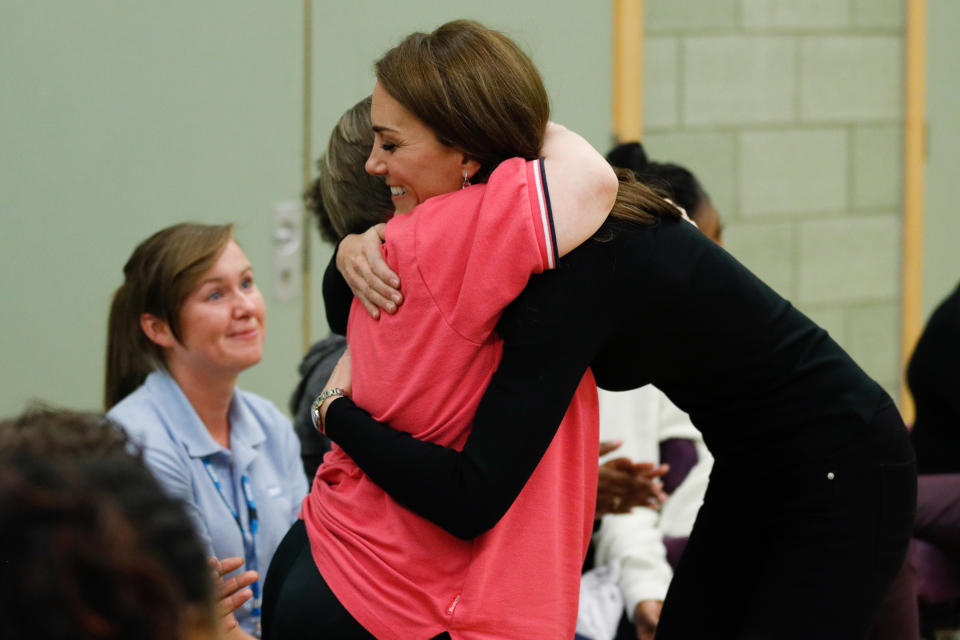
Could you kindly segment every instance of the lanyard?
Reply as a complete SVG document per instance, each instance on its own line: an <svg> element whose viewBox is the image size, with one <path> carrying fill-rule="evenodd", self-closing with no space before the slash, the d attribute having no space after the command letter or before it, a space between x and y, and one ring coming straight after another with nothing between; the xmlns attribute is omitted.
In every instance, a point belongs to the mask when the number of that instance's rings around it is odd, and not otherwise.
<svg viewBox="0 0 960 640"><path fill-rule="evenodd" d="M258 564L256 546L256 536L258 529L258 515L252 492L248 478L245 474L241 476L241 485L247 507L250 532L249 537L242 524L239 514L226 498L220 482L208 456L202 459L206 471L224 503L229 510L239 528L244 545L244 550L246 569L258 571ZM254 623L257 637L260 637L261 613L260 584L259 579L251 585L252 594L252 616Z"/></svg>

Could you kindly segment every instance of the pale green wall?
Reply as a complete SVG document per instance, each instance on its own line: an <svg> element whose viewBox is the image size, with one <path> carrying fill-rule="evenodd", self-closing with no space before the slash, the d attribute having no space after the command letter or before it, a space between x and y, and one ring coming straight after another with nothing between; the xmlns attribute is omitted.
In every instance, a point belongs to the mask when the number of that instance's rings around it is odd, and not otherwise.
<svg viewBox="0 0 960 640"><path fill-rule="evenodd" d="M255 266L268 304L269 330L264 360L240 381L285 408L301 353L300 302L278 303L272 300L270 235L273 203L297 198L301 190L301 111L302 3L237 0L134 2L127 0L0 0L0 274L0 416L19 412L31 397L91 410L101 403L106 314L112 291L121 283L121 266L137 242L159 228L183 220L237 222L237 235ZM470 16L507 31L524 45L542 69L554 103L556 117L604 148L610 131L610 15L608 3L486 1L481 6L435 1L314 1L313 148L315 156L339 114L372 89L371 61L412 29L429 30L448 19ZM312 231L317 279L329 254ZM313 337L326 335L319 300L314 303Z"/></svg>
<svg viewBox="0 0 960 640"><path fill-rule="evenodd" d="M901 241L904 0L646 0L645 87L646 144L651 157L684 163L700 176L726 224L726 247L778 291L824 326L853 357L895 397L899 378L900 246Z"/></svg>
<svg viewBox="0 0 960 640"><path fill-rule="evenodd" d="M927 150L925 208L923 291L924 315L925 320L938 303L955 288L960 277L960 217L954 209L956 202L957 172L960 167L960 88L956 70L957 38L960 33L960 4L953 0L928 0L927 101Z"/></svg>

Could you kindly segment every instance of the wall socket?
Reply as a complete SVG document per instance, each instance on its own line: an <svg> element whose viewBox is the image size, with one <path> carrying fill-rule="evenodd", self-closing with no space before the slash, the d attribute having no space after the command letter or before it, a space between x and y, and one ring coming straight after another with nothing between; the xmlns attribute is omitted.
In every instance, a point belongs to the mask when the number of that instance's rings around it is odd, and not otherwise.
<svg viewBox="0 0 960 640"><path fill-rule="evenodd" d="M273 299L278 302L287 302L297 299L301 292L301 259L300 252L302 240L302 203L295 201L284 201L275 203L273 210L273 229L272 233L273 247Z"/></svg>

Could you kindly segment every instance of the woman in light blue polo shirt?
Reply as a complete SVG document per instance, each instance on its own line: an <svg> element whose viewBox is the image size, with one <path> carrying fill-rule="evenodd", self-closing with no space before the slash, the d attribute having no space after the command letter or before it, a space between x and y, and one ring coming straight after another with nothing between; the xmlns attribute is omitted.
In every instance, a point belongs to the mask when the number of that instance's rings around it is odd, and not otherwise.
<svg viewBox="0 0 960 640"><path fill-rule="evenodd" d="M246 559L244 570L258 570L263 577L277 545L297 517L308 486L299 461L299 443L289 420L269 401L235 387L239 373L260 361L265 330L265 304L254 282L251 264L232 237L232 225L179 224L159 231L138 246L124 267L125 280L114 296L109 321L104 404L110 418L119 423L143 447L147 463L167 489L185 502L210 553L220 558L239 556ZM235 613L243 629L258 636L260 583L253 584L253 598Z"/></svg>

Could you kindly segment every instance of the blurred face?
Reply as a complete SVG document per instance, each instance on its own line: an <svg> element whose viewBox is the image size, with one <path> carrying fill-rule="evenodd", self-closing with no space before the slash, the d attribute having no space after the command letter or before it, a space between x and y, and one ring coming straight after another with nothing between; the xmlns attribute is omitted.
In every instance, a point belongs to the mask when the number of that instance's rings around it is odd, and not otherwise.
<svg viewBox="0 0 960 640"><path fill-rule="evenodd" d="M391 190L392 201L398 214L408 213L418 204L431 197L461 189L465 171L468 177L473 175L479 167L478 163L466 159L463 153L438 141L433 131L392 97L377 82L372 95L371 119L375 137L373 147L365 166L368 173L383 177Z"/></svg>
<svg viewBox="0 0 960 640"><path fill-rule="evenodd" d="M196 289L188 295L180 311L181 342L173 341L167 349L167 363L172 371L185 367L200 375L220 377L235 376L245 369L260 361L265 331L265 308L263 298L254 282L252 268L240 247L232 239L210 270L202 276Z"/></svg>
<svg viewBox="0 0 960 640"><path fill-rule="evenodd" d="M717 244L722 246L722 224L720 223L719 214L712 204L709 199L705 199L700 202L695 211L691 213L692 218L703 233Z"/></svg>

